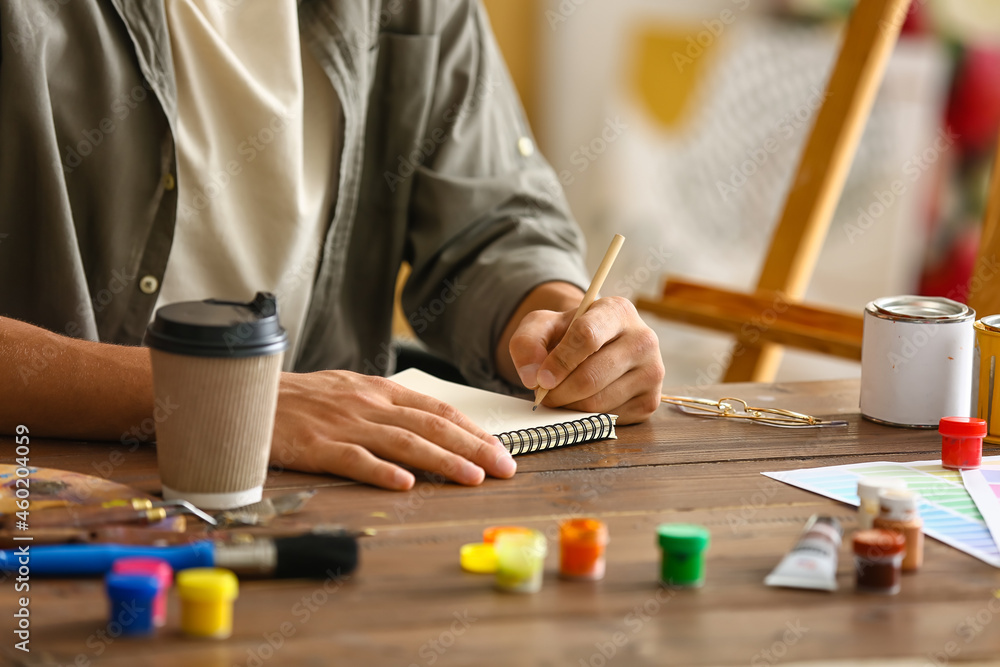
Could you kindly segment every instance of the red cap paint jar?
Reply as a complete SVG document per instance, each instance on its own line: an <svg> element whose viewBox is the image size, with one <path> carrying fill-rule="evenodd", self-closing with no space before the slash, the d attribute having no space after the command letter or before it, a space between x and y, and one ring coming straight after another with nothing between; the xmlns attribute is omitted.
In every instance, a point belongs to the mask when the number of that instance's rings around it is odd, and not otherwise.
<svg viewBox="0 0 1000 667"><path fill-rule="evenodd" d="M967 417L943 417L939 423L939 432L942 438L942 466L947 469L958 470L977 469L981 466L983 438L987 435L987 421L982 419Z"/></svg>

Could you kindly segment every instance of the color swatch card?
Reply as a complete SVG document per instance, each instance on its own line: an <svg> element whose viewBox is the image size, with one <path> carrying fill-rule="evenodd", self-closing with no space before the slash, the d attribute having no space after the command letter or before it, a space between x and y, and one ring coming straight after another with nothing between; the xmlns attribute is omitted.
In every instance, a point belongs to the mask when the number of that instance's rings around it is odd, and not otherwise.
<svg viewBox="0 0 1000 667"><path fill-rule="evenodd" d="M919 511L924 522L924 533L1000 569L1000 552L981 511L966 488L961 472L944 469L939 460L903 463L887 462L876 462L786 471L761 473L771 478L826 497L855 506L859 504L856 485L859 479L869 476L901 478L907 483L907 487L920 495ZM983 457L984 469L1000 471L1000 456ZM991 489L994 493L1000 484L1000 477L989 474L995 481Z"/></svg>
<svg viewBox="0 0 1000 667"><path fill-rule="evenodd" d="M999 457L984 457L981 469L961 471L963 481L970 495L975 502L996 544L1000 545L1000 461L990 461Z"/></svg>

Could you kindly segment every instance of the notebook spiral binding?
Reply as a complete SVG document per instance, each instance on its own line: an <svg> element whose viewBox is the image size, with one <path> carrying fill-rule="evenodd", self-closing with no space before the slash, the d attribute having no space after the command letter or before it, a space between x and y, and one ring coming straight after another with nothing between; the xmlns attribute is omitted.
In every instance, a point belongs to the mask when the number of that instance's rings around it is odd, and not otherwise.
<svg viewBox="0 0 1000 667"><path fill-rule="evenodd" d="M554 425L513 431L500 434L496 436L512 455L535 452L559 447L615 437L615 416L607 414L600 414Z"/></svg>

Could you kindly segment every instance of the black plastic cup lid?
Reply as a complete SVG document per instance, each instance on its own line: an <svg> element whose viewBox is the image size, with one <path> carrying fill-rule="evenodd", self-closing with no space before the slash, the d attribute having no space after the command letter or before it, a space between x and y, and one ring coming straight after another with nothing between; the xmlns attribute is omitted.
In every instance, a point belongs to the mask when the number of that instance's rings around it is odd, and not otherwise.
<svg viewBox="0 0 1000 667"><path fill-rule="evenodd" d="M211 299L170 304L157 309L153 322L147 328L144 343L152 349L183 355L207 357L238 358L270 355L284 351L288 346L287 332L280 326L275 295L260 291L250 303L243 303Z"/></svg>

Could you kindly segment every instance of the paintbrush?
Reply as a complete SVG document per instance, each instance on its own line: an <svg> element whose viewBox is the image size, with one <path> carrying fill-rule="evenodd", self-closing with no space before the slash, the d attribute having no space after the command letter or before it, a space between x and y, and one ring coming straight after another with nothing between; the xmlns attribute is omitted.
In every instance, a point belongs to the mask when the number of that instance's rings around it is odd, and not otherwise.
<svg viewBox="0 0 1000 667"><path fill-rule="evenodd" d="M214 518L200 510L190 503L182 500L164 501L155 501L139 498L134 498L123 501L111 501L100 504L76 505L32 511L30 524L32 528L59 528L82 527L120 523L153 523L178 514L190 514L198 517L212 525L217 523ZM17 515L9 515L0 522L0 528L13 529Z"/></svg>

